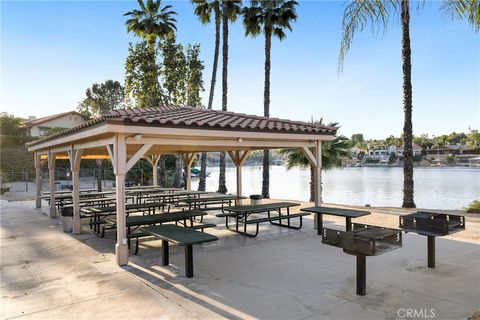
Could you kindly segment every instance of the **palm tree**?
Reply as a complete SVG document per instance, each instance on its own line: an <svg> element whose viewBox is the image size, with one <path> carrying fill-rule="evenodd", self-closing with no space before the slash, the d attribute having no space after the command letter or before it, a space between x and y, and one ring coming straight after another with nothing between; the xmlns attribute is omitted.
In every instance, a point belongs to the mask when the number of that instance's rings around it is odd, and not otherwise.
<svg viewBox="0 0 480 320"><path fill-rule="evenodd" d="M167 5L161 8L161 0L146 0L146 4L141 0L137 0L141 10L135 9L124 14L124 16L128 16L130 17L126 22L128 32L132 32L139 37L145 40L150 45L154 45L157 39L163 39L174 34L176 30L176 19L174 18L175 12L171 10L172 6L171 5Z"/></svg>
<svg viewBox="0 0 480 320"><path fill-rule="evenodd" d="M402 207L407 208L415 208L414 195L413 164L413 155L412 108L411 60L411 52L409 28L410 16L410 0L393 0L389 1L369 0L353 0L345 9L343 17L342 27L343 32L339 56L339 73L343 68L343 64L346 53L350 48L354 36L357 31L362 32L369 24L375 33L377 27L386 29L392 15L400 13L400 18L402 33L402 50L403 90L404 125L403 131L404 149L404 184L403 191L404 193ZM449 0L443 2L442 9L446 13L458 18L465 19L478 31L480 27L480 5L478 0Z"/></svg>
<svg viewBox="0 0 480 320"><path fill-rule="evenodd" d="M280 0L263 1L251 0L251 6L243 8L245 35L255 37L262 33L265 35L265 60L264 97L264 116L270 117L270 80L271 58L271 42L272 36L282 40L286 37L285 29L292 31L291 22L296 21L297 17L295 7L299 4L293 0L288 1ZM269 198L269 151L264 149L263 164L262 195L265 198Z"/></svg>
<svg viewBox="0 0 480 320"><path fill-rule="evenodd" d="M350 154L349 150L351 146L350 140L341 134L330 141L322 141L322 169L330 169L336 167L340 167L342 164L342 157L346 157ZM314 168L310 163L305 155L299 148L295 149L285 149L280 152L287 156L287 169L291 169L293 167L310 167L310 201L313 202L315 197L314 182ZM328 126L338 127L338 123L329 123ZM321 120L314 123L322 124Z"/></svg>
<svg viewBox="0 0 480 320"><path fill-rule="evenodd" d="M228 100L227 102L228 86L228 40L229 32L228 28L229 22L232 22L236 20L241 11L241 0L222 0L222 110L227 112ZM218 192L223 193L227 193L225 171L225 152L221 152L219 164L220 169L219 176L219 185Z"/></svg>
<svg viewBox="0 0 480 320"><path fill-rule="evenodd" d="M215 44L213 64L209 96L208 105L208 109L212 109L216 79L220 44L220 30L222 13L221 10L221 0L192 0L193 4L196 6L194 11L195 13L203 24L207 24L211 22L211 15L214 14L215 24ZM207 157L207 153L202 153L200 158L201 168L198 190L201 191L205 191L206 187L206 177Z"/></svg>

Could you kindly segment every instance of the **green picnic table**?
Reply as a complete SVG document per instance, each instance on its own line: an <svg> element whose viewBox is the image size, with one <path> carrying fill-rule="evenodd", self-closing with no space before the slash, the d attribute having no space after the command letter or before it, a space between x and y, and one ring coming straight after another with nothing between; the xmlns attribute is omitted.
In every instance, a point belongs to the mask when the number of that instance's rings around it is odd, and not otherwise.
<svg viewBox="0 0 480 320"><path fill-rule="evenodd" d="M208 242L217 241L219 237L206 233L197 231L192 229L169 224L171 225L151 226L143 228L143 231L161 239L162 241L162 265L166 266L169 265L169 243L171 243L185 247L185 272L187 278L193 278L193 245L200 244Z"/></svg>
<svg viewBox="0 0 480 320"><path fill-rule="evenodd" d="M367 211L348 209L333 208L320 206L315 206L301 209L301 211L312 213L316 214L317 220L317 234L322 236L323 224L323 214L338 216L345 217L346 219L346 231L351 231L351 219L364 216L371 214L371 212Z"/></svg>
<svg viewBox="0 0 480 320"><path fill-rule="evenodd" d="M228 213L217 214L216 217L225 217L226 228L231 231L239 233L245 236L256 237L259 231L259 223L268 222L273 225L294 229L300 229L302 226L302 217L311 214L309 213L303 212L292 214L289 212L291 207L299 206L299 203L287 202L278 202L276 203L271 203L255 205L245 205L226 207L223 209ZM247 232L247 225L256 223L256 232L252 234ZM300 221L298 226L292 226L290 222L291 218L299 218ZM231 229L229 226L229 218L235 218L235 230ZM248 219L253 214L267 214L267 217ZM239 231L239 223L243 223L243 231ZM286 214L282 213L282 209L286 209ZM271 212L276 212L278 215L272 215ZM282 220L287 220L286 224L282 223Z"/></svg>
<svg viewBox="0 0 480 320"><path fill-rule="evenodd" d="M95 207L80 208L80 213L85 217L90 218L90 223L91 231L102 237L104 237L105 227L100 230L101 226L105 224L108 217L116 213L116 205L111 206ZM153 202L149 203L129 204L125 204L125 211L128 217L129 213L133 212L142 211L148 214L155 214L157 208L163 210L166 206L168 209L168 205L162 202Z"/></svg>
<svg viewBox="0 0 480 320"><path fill-rule="evenodd" d="M231 195L220 195L218 196L213 196L193 198L182 200L189 205L189 209L213 210L222 210L224 213L224 206L232 207L232 203L238 204L239 200L247 199L243 196ZM215 205L213 204L222 205L219 207L208 208L209 205Z"/></svg>
<svg viewBox="0 0 480 320"><path fill-rule="evenodd" d="M149 194L142 198L148 201L159 201L173 204L177 204L180 202L182 202L187 199L198 198L202 195L209 193L205 191L176 191L178 192L164 193L153 193Z"/></svg>
<svg viewBox="0 0 480 320"><path fill-rule="evenodd" d="M196 230L200 229L203 233L204 228L216 227L216 224L208 224L200 223L194 225L194 219L197 217L202 217L206 215L205 212L194 210L189 210L185 211L181 211L168 213L147 215L128 216L126 219L128 246L130 250L131 246L130 239L136 239L136 246L134 251L131 251L136 255L138 252L139 239L151 235L144 232L136 232L140 227L145 226L174 222L183 224L184 227L188 227ZM111 220L112 226L109 228L115 228L115 222ZM186 222L189 221L189 224Z"/></svg>

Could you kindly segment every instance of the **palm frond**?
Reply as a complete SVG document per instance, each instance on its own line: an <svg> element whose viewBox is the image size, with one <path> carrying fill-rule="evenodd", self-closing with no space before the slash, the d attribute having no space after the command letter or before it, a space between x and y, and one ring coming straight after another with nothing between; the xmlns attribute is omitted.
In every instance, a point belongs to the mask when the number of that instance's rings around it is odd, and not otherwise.
<svg viewBox="0 0 480 320"><path fill-rule="evenodd" d="M296 10L297 2L293 0L286 1L282 0L271 0L269 1L250 1L250 6L243 8L242 13L244 18L243 22L245 29L245 35L255 37L263 31L265 33L270 33L282 41L286 36L285 30L292 31L291 22L296 21L297 17Z"/></svg>
<svg viewBox="0 0 480 320"><path fill-rule="evenodd" d="M444 0L441 5L441 9L445 16L454 19L467 20L476 33L480 30L480 1L476 0Z"/></svg>
<svg viewBox="0 0 480 320"><path fill-rule="evenodd" d="M346 6L343 16L342 25L342 37L338 61L338 74L343 71L344 62L346 54L350 49L354 37L357 32L363 31L366 27L370 26L373 33L376 33L380 30L385 30L388 24L390 18L393 13L398 13L399 4L398 1L392 0L353 0L350 4Z"/></svg>

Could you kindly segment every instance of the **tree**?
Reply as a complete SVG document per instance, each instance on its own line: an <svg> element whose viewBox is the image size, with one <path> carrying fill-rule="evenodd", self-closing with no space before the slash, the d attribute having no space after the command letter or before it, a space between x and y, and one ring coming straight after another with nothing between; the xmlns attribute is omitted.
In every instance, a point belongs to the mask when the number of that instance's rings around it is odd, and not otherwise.
<svg viewBox="0 0 480 320"><path fill-rule="evenodd" d="M160 68L156 60L157 50L154 46L150 46L144 41L134 45L130 43L125 64L125 88L126 106L131 107L144 108L149 107L163 105L163 94L160 82L159 83Z"/></svg>
<svg viewBox="0 0 480 320"><path fill-rule="evenodd" d="M21 135L22 125L23 120L20 118L15 116L15 115L4 112L0 113L0 135L5 136L17 136Z"/></svg>
<svg viewBox="0 0 480 320"><path fill-rule="evenodd" d="M227 111L228 102L227 98L228 94L228 39L229 33L228 26L230 21L236 21L237 18L241 11L241 0L222 0L222 110ZM219 185L218 192L223 193L227 193L225 171L225 152L220 152L219 168Z"/></svg>
<svg viewBox="0 0 480 320"><path fill-rule="evenodd" d="M413 164L413 153L412 110L411 58L410 33L409 27L410 17L410 0L393 0L389 1L369 0L353 0L345 9L343 17L342 27L343 32L339 56L339 73L343 68L343 63L347 52L352 44L353 38L357 31L363 31L369 24L374 32L379 28L386 29L392 15L400 13L400 18L402 37L402 46L403 94L404 122L403 134L404 148L404 170L403 200L402 207L407 208L415 208L414 195ZM477 0L468 0L450 1L443 1L442 10L451 13L453 17L464 19L466 18L477 32L480 26L480 6Z"/></svg>
<svg viewBox="0 0 480 320"><path fill-rule="evenodd" d="M202 74L204 68L203 61L199 59L200 51L200 45L188 45L186 51L181 44L177 44L174 38L170 37L161 43L162 55L163 58L162 65L163 87L165 88L165 102L177 105L188 105L194 107L201 107L202 105L200 94L204 89ZM174 187L180 187L182 179L182 174L183 162L180 156L176 154L175 162Z"/></svg>
<svg viewBox="0 0 480 320"><path fill-rule="evenodd" d="M360 144L364 142L364 139L363 134L359 133L357 134L353 134L351 137L352 145L355 146L358 144Z"/></svg>
<svg viewBox="0 0 480 320"><path fill-rule="evenodd" d="M245 7L243 11L245 35L255 37L262 33L265 35L265 61L264 70L265 74L264 83L264 117L270 117L270 81L271 59L271 43L272 37L277 37L281 42L286 36L285 29L292 31L291 22L296 21L297 17L295 8L298 4L295 0L286 1L282 0L264 1L252 0L250 7ZM262 196L269 199L269 151L264 149L263 165Z"/></svg>
<svg viewBox="0 0 480 320"><path fill-rule="evenodd" d="M340 167L342 164L342 157L349 157L350 140L344 136L340 135L335 137L332 141L322 141L322 169L327 170L336 167ZM280 152L287 156L286 165L288 169L299 166L300 167L310 167L310 201L314 201L315 196L314 183L314 168L310 163L304 153L300 149L296 148L297 149L285 149ZM338 126L338 123L334 122L327 125L329 126ZM322 121L317 121L316 124L322 124Z"/></svg>
<svg viewBox="0 0 480 320"><path fill-rule="evenodd" d="M186 76L187 82L186 91L186 97L187 105L193 107L202 107L202 101L200 93L204 91L204 84L202 74L203 74L204 66L203 61L200 60L200 45L190 45L190 43L187 47L186 58Z"/></svg>
<svg viewBox="0 0 480 320"><path fill-rule="evenodd" d="M143 0L137 0L141 10L135 9L124 14L124 16L130 17L126 22L128 33L132 32L139 37L145 40L151 46L155 44L157 38L163 39L174 34L176 30L176 20L173 16L177 13L171 9L172 5L167 5L161 8L161 0L146 0L145 4Z"/></svg>
<svg viewBox="0 0 480 320"><path fill-rule="evenodd" d="M100 84L96 83L86 90L86 97L78 104L77 111L87 117L97 116L106 111L122 108L124 107L124 89L119 81L107 80L105 82Z"/></svg>
<svg viewBox="0 0 480 320"><path fill-rule="evenodd" d="M127 32L132 32L145 41L134 46L130 43L129 48L129 55L126 62L126 78L125 83L127 99L132 92L133 93L137 107L149 107L163 105L163 98L161 86L158 80L159 74L159 69L156 61L157 49L155 48L156 40L160 40L174 37L176 26L175 12L171 10L172 6L168 5L161 8L161 0L146 0L146 4L141 0L137 0L141 10L135 9L124 14L130 18L126 20Z"/></svg>
<svg viewBox="0 0 480 320"><path fill-rule="evenodd" d="M211 82L209 92L208 109L212 109L214 94L217 73L220 42L220 31L222 11L221 8L221 0L192 0L192 2L195 6L195 13L203 24L207 24L211 22L211 15L214 14L215 24L215 37L214 56L212 70ZM201 191L205 191L206 187L206 177L207 157L207 153L201 153L201 169L198 190Z"/></svg>

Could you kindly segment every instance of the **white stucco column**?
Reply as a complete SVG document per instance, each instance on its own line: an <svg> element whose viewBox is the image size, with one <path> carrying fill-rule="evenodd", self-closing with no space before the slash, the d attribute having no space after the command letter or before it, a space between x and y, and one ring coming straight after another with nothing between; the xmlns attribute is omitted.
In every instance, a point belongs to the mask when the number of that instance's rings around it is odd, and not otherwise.
<svg viewBox="0 0 480 320"><path fill-rule="evenodd" d="M82 154L82 150L74 150L73 148L69 152L70 163L71 167L72 175L72 186L73 214L73 234L80 234L81 232L80 205L79 207L79 193L80 179L79 175L81 159Z"/></svg>
<svg viewBox="0 0 480 320"><path fill-rule="evenodd" d="M48 156L48 164L49 174L50 196L50 218L55 218L56 216L55 189L55 154L49 151Z"/></svg>
<svg viewBox="0 0 480 320"><path fill-rule="evenodd" d="M125 138L125 134L117 134L115 138L113 151L114 159L111 159L115 162L114 167L114 171L116 179L116 221L117 241L115 247L116 259L118 265L126 265L128 262L128 251L126 235L126 221L125 198L125 185L126 165L127 159Z"/></svg>
<svg viewBox="0 0 480 320"><path fill-rule="evenodd" d="M36 153L34 155L34 160L36 179L35 177L36 189L36 208L41 208L41 201L42 183L41 170L40 155Z"/></svg>

